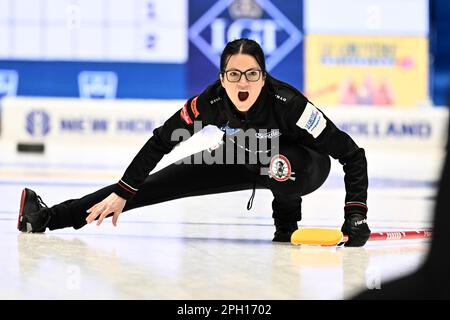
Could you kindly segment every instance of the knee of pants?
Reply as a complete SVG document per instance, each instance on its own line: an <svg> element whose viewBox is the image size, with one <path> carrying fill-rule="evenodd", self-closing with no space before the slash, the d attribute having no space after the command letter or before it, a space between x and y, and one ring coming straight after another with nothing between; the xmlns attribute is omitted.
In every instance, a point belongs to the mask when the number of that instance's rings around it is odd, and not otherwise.
<svg viewBox="0 0 450 320"><path fill-rule="evenodd" d="M328 156L324 155L305 147L297 145L293 144L280 145L279 154L272 156L268 169L268 174L266 180L267 187L277 194L303 195L311 192L319 187L326 179L330 170L330 161Z"/></svg>
<svg viewBox="0 0 450 320"><path fill-rule="evenodd" d="M274 199L272 202L272 206L273 212L272 217L281 221L300 221L302 217L302 212L301 208L302 200L301 196L297 195L279 194L274 194Z"/></svg>

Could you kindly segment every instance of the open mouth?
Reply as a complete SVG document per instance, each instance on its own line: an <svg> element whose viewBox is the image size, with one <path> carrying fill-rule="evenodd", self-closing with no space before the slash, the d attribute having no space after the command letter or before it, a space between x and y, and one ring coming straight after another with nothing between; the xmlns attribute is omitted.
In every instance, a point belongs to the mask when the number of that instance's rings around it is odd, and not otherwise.
<svg viewBox="0 0 450 320"><path fill-rule="evenodd" d="M241 91L239 91L238 96L239 100L242 102L247 100L249 96L249 92Z"/></svg>

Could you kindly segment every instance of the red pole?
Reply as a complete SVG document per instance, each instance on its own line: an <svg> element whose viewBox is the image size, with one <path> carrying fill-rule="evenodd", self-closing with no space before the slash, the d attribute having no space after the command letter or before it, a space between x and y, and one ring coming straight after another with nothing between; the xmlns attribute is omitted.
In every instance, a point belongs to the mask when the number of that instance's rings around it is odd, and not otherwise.
<svg viewBox="0 0 450 320"><path fill-rule="evenodd" d="M411 239L420 239L431 238L432 234L432 230L428 229L427 230L407 231L395 231L385 232L371 233L368 241L396 240ZM344 235L342 243L348 241L348 236Z"/></svg>

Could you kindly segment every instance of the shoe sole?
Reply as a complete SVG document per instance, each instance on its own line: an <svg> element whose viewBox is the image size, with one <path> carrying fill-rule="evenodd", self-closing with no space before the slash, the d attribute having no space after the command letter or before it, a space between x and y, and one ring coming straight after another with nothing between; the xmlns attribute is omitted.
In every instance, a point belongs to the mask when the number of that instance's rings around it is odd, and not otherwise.
<svg viewBox="0 0 450 320"><path fill-rule="evenodd" d="M26 189L23 189L21 197L20 207L18 219L17 225L17 229L20 231L23 231L20 228L20 227L21 218L23 214L24 205L26 197Z"/></svg>

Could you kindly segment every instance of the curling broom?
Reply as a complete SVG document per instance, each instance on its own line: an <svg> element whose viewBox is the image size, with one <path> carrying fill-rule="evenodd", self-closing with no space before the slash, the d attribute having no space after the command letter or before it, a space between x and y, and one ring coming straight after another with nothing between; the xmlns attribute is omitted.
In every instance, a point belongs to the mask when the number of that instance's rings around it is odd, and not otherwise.
<svg viewBox="0 0 450 320"><path fill-rule="evenodd" d="M341 245L348 241L348 237L339 230L338 229L318 228L300 228L291 235L291 243L297 245L310 245L333 246ZM409 239L420 239L431 238L433 232L429 229L424 230L408 231L395 231L371 233L368 241L396 240Z"/></svg>

